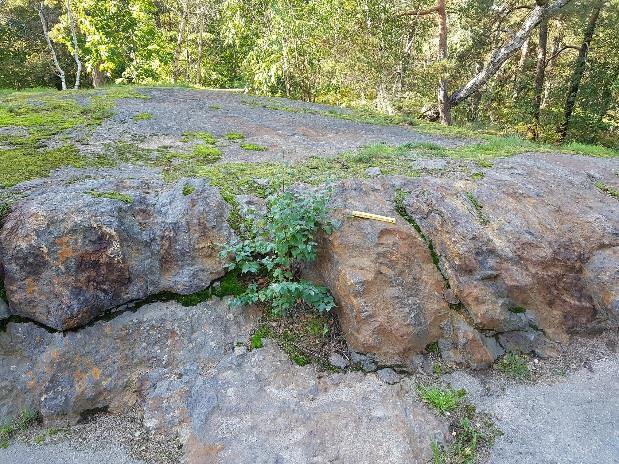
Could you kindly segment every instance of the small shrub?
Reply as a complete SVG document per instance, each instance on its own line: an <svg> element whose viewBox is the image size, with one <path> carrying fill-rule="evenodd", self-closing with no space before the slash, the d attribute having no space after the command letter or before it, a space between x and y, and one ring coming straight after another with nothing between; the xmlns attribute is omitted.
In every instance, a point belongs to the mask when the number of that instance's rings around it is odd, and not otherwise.
<svg viewBox="0 0 619 464"><path fill-rule="evenodd" d="M466 394L464 389L455 390L451 389L443 389L436 387L424 387L422 386L418 388L418 392L421 399L442 413L448 412L455 409Z"/></svg>
<svg viewBox="0 0 619 464"><path fill-rule="evenodd" d="M273 195L267 198L267 212L264 219L248 224L248 238L236 244L224 246L221 252L222 259L233 258L227 268L261 278L249 285L247 291L234 300L236 306L264 302L270 303L274 314L284 315L300 301L320 312L328 311L336 305L327 288L299 279L300 266L304 263L315 261L316 249L315 235L319 230L330 233L334 227L328 216L326 195L301 194L286 192Z"/></svg>
<svg viewBox="0 0 619 464"><path fill-rule="evenodd" d="M251 143L241 143L240 146L243 149L249 151L266 151L269 149L268 148L257 144Z"/></svg>
<svg viewBox="0 0 619 464"><path fill-rule="evenodd" d="M530 376L530 371L527 364L526 359L522 356L512 352L508 352L496 365L497 369L510 377L521 380L527 380Z"/></svg>

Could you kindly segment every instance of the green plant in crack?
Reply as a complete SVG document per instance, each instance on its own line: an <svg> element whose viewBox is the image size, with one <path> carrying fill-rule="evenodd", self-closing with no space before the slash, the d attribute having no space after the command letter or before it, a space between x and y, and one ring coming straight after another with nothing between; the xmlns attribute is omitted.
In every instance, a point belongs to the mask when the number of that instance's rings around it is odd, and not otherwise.
<svg viewBox="0 0 619 464"><path fill-rule="evenodd" d="M320 312L328 311L336 305L333 298L326 288L299 278L301 264L315 261L317 244L315 240L316 233L321 230L329 234L333 229L334 225L329 218L327 209L328 195L320 194L284 192L272 195L267 198L267 212L262 220L249 223L248 238L237 243L226 245L222 248L221 255L223 259L232 259L227 266L229 270L236 270L243 274L254 276L256 280L249 285L247 291L234 300L235 305L243 305L261 303L270 303L273 314L280 315L287 314L299 301Z"/></svg>
<svg viewBox="0 0 619 464"><path fill-rule="evenodd" d="M131 118L136 121L140 121L149 120L153 118L153 115L150 113L146 112L142 112L137 114Z"/></svg>
<svg viewBox="0 0 619 464"><path fill-rule="evenodd" d="M209 145L214 145L217 141L216 137L208 132L200 131L187 131L189 132L184 132L183 136L181 140L184 142L189 142L197 140Z"/></svg>
<svg viewBox="0 0 619 464"><path fill-rule="evenodd" d="M40 421L40 414L36 411L32 409L24 409L17 417L1 426L0 427L0 448L7 448L9 445L9 440L16 434L24 431L35 424Z"/></svg>
<svg viewBox="0 0 619 464"><path fill-rule="evenodd" d="M230 132L224 135L227 140L234 141L241 140L245 139L245 137L242 133L238 132Z"/></svg>
<svg viewBox="0 0 619 464"><path fill-rule="evenodd" d="M441 413L445 413L454 410L462 400L466 394L466 390L462 389L455 390L450 388L444 389L437 387L429 387L421 386L417 388L420 399L434 408Z"/></svg>
<svg viewBox="0 0 619 464"><path fill-rule="evenodd" d="M90 191L83 192L96 198L102 198L114 200L122 202L128 204L133 204L133 198L129 195L117 192L111 191L102 191L90 190Z"/></svg>
<svg viewBox="0 0 619 464"><path fill-rule="evenodd" d="M486 225L489 223L489 219L486 216L483 211L483 206L475 196L472 192L465 192L466 197L471 205L474 209L477 217L479 221L482 225Z"/></svg>
<svg viewBox="0 0 619 464"><path fill-rule="evenodd" d="M595 185L600 191L605 193L616 199L619 199L619 189L609 186L604 183L600 181L596 181Z"/></svg>
<svg viewBox="0 0 619 464"><path fill-rule="evenodd" d="M214 163L220 160L222 155L222 151L218 148L213 146L205 145L199 145L194 148L192 154L193 156L203 162L210 163Z"/></svg>

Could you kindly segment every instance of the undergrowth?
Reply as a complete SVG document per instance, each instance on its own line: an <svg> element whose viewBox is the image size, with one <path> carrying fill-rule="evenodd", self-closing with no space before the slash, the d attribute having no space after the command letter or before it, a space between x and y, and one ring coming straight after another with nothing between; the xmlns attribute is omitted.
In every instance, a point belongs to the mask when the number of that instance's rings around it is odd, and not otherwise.
<svg viewBox="0 0 619 464"><path fill-rule="evenodd" d="M227 268L253 277L254 281L248 286L247 291L234 300L234 305L245 305L268 302L274 315L284 315L300 302L320 312L327 312L335 306L334 299L326 288L300 278L301 265L315 260L317 244L315 237L319 230L329 234L334 226L328 216L328 194L298 193L287 191L267 197L267 213L259 220L248 224L247 238L237 243L224 245L221 252L222 259L230 259Z"/></svg>
<svg viewBox="0 0 619 464"><path fill-rule="evenodd" d="M9 440L18 433L26 430L35 424L40 421L40 415L38 412L31 409L25 409L15 418L11 421L1 426L0 427L0 448L7 448L9 445Z"/></svg>

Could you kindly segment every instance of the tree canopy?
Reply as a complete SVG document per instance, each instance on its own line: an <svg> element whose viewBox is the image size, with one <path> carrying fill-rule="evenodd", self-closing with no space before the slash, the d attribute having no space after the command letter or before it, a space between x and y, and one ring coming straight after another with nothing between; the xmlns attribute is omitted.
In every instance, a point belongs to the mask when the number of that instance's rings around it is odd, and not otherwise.
<svg viewBox="0 0 619 464"><path fill-rule="evenodd" d="M28 0L3 0L0 4L0 87L60 86L50 50L54 50L70 88L80 74L84 85L101 85L107 82L146 84L161 83L191 84L212 87L241 87L253 92L330 103L371 106L378 110L436 118L441 112L441 121L498 126L547 141L567 139L615 146L619 145L619 57L618 49L619 0L148 0L47 0L43 3ZM40 12L47 22L51 47L46 44Z"/></svg>

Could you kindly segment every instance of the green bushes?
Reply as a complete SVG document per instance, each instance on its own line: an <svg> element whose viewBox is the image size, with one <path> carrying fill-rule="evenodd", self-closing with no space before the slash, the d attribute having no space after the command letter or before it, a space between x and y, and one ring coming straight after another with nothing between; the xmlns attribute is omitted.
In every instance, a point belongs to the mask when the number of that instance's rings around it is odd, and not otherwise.
<svg viewBox="0 0 619 464"><path fill-rule="evenodd" d="M330 233L334 226L328 217L327 205L328 195L304 194L285 192L273 195L267 198L267 213L263 218L248 224L247 238L236 244L224 246L221 252L222 258L233 258L227 267L231 270L238 270L243 274L254 276L254 281L248 287L247 291L233 300L236 305L252 304L259 302L267 302L271 304L272 312L277 315L286 314L297 302L302 302L320 312L328 311L335 306L334 299L326 288L299 278L301 265L316 260L316 247L315 234L320 231Z"/></svg>

